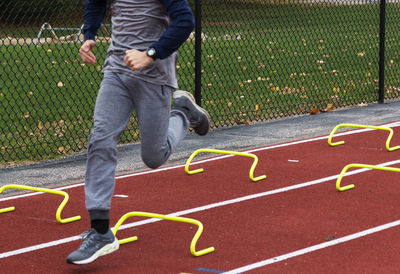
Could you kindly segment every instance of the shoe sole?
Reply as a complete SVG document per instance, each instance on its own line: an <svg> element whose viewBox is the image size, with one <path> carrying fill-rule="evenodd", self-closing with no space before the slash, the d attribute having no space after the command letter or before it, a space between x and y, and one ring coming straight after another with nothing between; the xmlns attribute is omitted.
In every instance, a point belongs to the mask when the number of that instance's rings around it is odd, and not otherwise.
<svg viewBox="0 0 400 274"><path fill-rule="evenodd" d="M96 252L90 257L84 260L76 261L66 261L71 264L81 265L90 263L94 261L98 258L102 256L110 254L119 249L119 243L117 239L116 239L110 244L106 245L102 248L100 249Z"/></svg>
<svg viewBox="0 0 400 274"><path fill-rule="evenodd" d="M197 131L197 127L195 128L194 129L195 132L200 135L203 136L207 134L209 129L210 121L210 117L207 111L196 104L196 103L195 99L191 93L182 90L178 90L174 92L173 98L176 99L183 98L181 97L186 98L191 101L191 105L198 111L199 111L206 116L208 124L207 130L205 132Z"/></svg>

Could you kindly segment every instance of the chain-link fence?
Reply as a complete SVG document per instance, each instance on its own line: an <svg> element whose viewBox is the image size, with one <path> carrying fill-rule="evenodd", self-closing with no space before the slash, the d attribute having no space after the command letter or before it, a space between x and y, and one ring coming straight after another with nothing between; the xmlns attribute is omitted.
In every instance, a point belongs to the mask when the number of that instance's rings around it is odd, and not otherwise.
<svg viewBox="0 0 400 274"><path fill-rule="evenodd" d="M197 18L197 35L192 35L178 51L179 57L177 66L180 87L196 94L196 98L202 98L201 103L211 114L214 128L329 110L378 101L379 81L383 79L379 69L382 22L380 1L370 0L188 0ZM84 150L92 124L93 107L100 82L102 78L101 68L110 39L111 27L108 15L99 31L95 51L99 62L94 66L84 64L78 57L78 51L82 41L82 32L84 0L43 0L37 1L15 0L11 1L0 1L0 76L0 164L8 164L12 162L45 159ZM400 85L398 75L399 69L400 0L391 0L386 3L385 30L384 95L386 99L399 98ZM121 139L121 143L140 141L134 115ZM195 41L196 36L202 40Z"/></svg>

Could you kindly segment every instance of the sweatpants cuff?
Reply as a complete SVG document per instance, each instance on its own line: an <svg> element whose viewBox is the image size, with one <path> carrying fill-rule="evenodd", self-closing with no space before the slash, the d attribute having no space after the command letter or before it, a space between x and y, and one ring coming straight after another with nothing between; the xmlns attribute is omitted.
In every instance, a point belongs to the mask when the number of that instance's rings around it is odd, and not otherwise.
<svg viewBox="0 0 400 274"><path fill-rule="evenodd" d="M109 220L110 218L109 210L89 210L89 214L90 220Z"/></svg>

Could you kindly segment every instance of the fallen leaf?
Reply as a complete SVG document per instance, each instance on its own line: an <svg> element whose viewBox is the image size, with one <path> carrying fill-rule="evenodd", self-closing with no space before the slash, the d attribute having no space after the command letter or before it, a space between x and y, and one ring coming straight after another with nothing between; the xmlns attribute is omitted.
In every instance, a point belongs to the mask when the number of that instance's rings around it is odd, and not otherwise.
<svg viewBox="0 0 400 274"><path fill-rule="evenodd" d="M59 154L63 154L67 153L67 152L63 146L62 146L58 148L57 153Z"/></svg>
<svg viewBox="0 0 400 274"><path fill-rule="evenodd" d="M325 109L319 111L323 112L326 112L334 110L333 105L332 103L328 103Z"/></svg>
<svg viewBox="0 0 400 274"><path fill-rule="evenodd" d="M314 115L319 113L319 109L317 108L311 108L309 112L309 114Z"/></svg>
<svg viewBox="0 0 400 274"><path fill-rule="evenodd" d="M42 121L39 121L37 128L40 130L44 129L43 128L43 126Z"/></svg>

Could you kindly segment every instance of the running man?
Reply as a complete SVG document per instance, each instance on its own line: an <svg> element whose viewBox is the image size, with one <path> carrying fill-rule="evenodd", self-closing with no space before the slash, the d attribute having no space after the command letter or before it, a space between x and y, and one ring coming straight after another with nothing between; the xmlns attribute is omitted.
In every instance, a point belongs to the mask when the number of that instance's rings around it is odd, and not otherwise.
<svg viewBox="0 0 400 274"><path fill-rule="evenodd" d="M67 262L73 264L86 264L92 262L101 256L111 253L119 248L118 241L109 227L111 201L115 184L115 170L117 163L117 143L133 112L136 112L140 134L142 159L149 168L157 168L165 162L183 139L191 126L198 135L206 135L210 125L210 119L208 113L196 104L192 95L186 91L178 90L176 70L176 51L187 39L194 27L193 15L186 0L114 0L111 7L112 13L112 41L108 50L103 69L104 76L97 97L94 113L94 123L88 142L85 184L85 200L92 227L82 235L83 241L79 248L67 257ZM92 51L95 46L95 37L106 12L107 0L86 0L84 19L84 41L79 52L83 61L90 64L96 64L96 57ZM172 97L175 106L171 109Z"/></svg>

